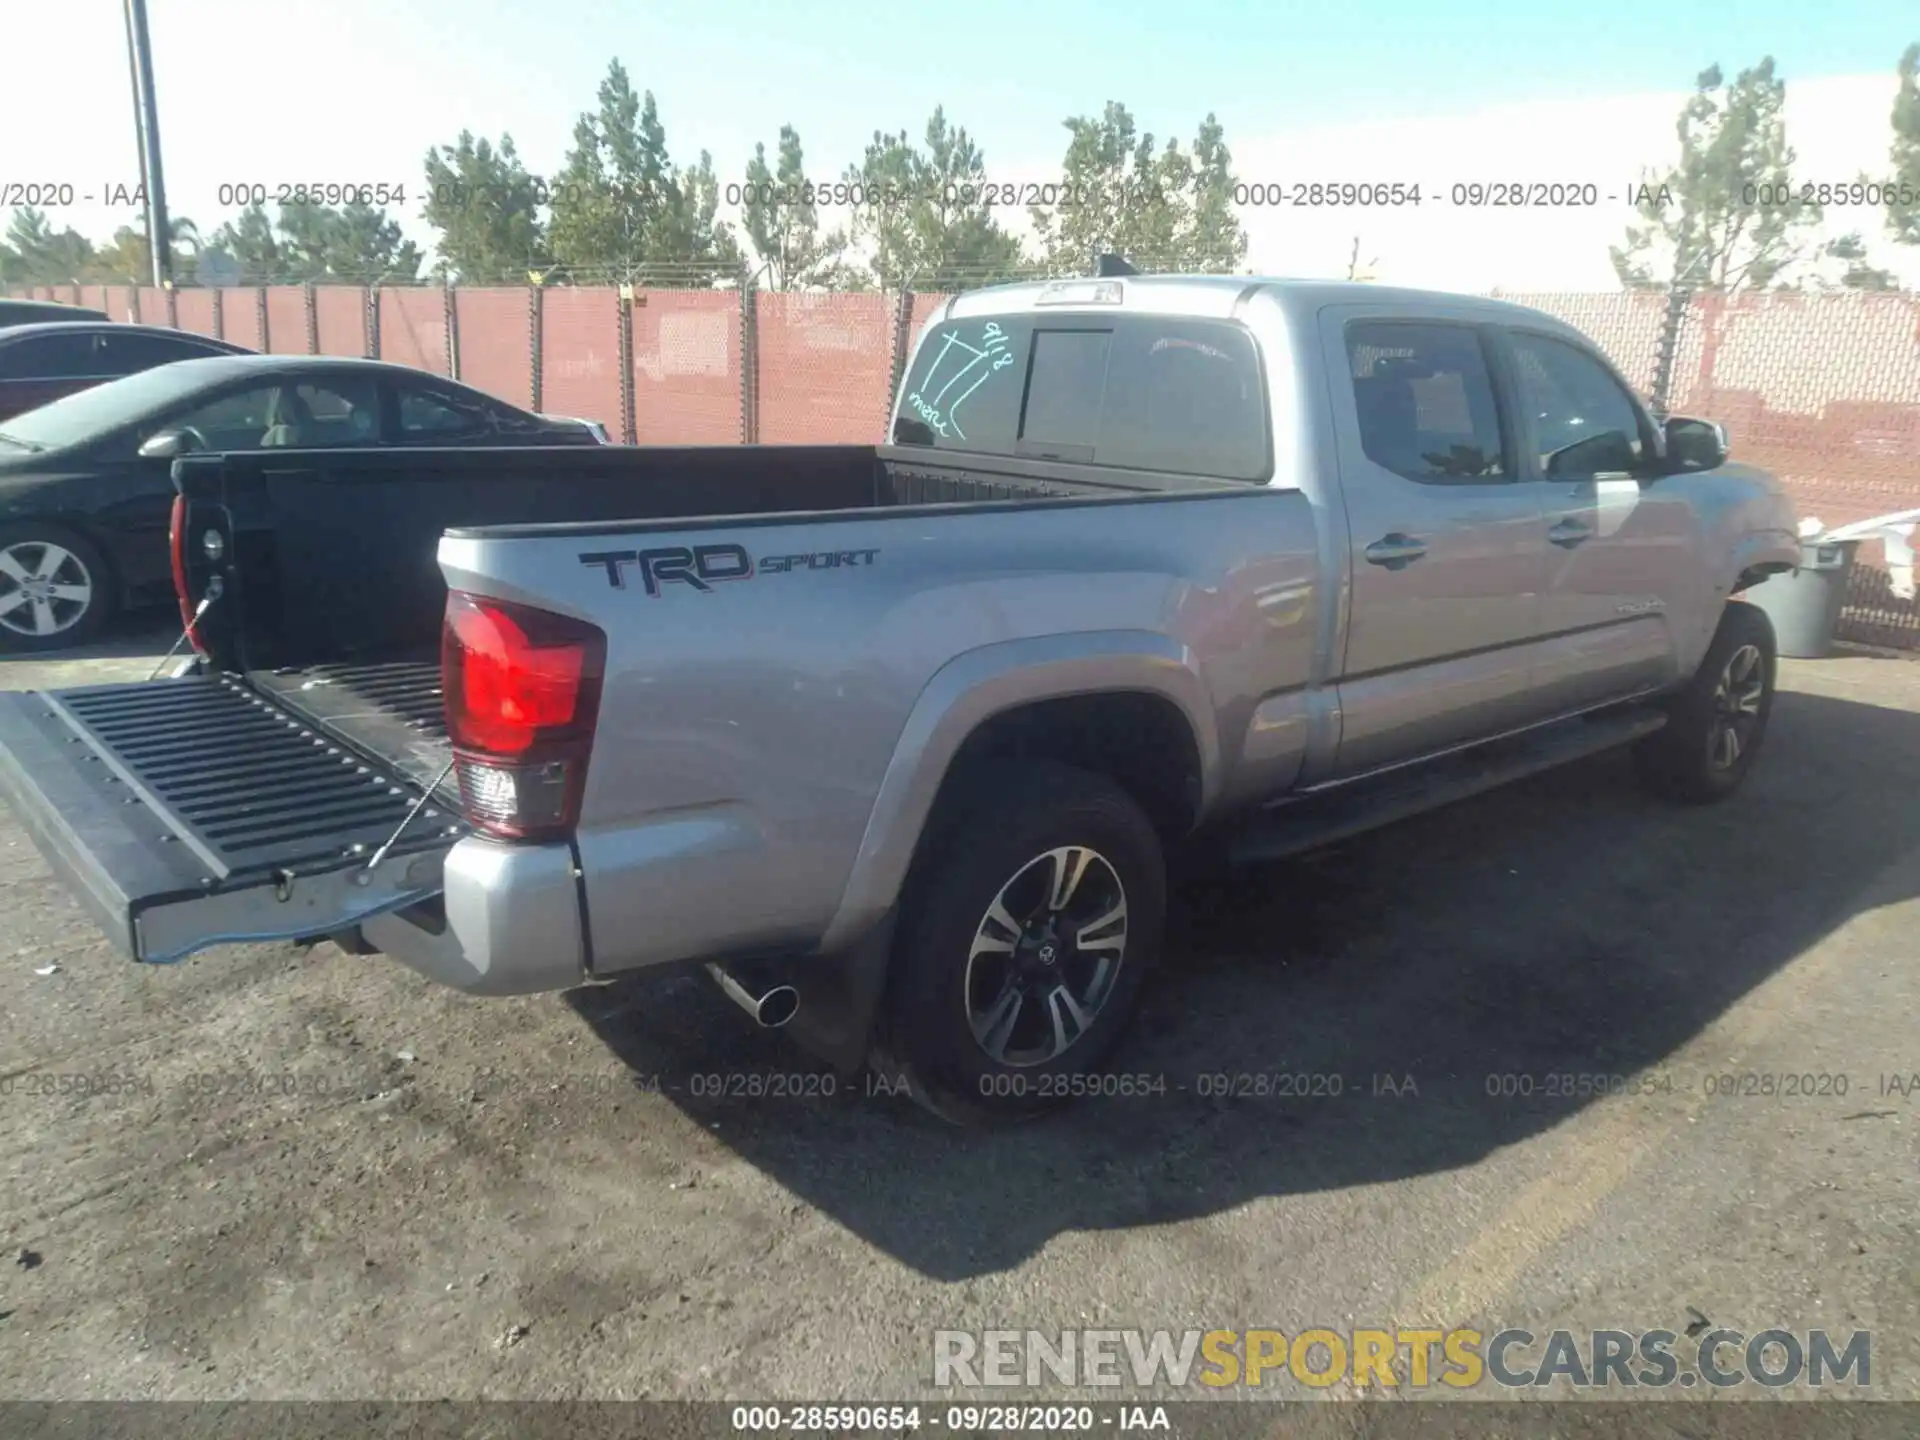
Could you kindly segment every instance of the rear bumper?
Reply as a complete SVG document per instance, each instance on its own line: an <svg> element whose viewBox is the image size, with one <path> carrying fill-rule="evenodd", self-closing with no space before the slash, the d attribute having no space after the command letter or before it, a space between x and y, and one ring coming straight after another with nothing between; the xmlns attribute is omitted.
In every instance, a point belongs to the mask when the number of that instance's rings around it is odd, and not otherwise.
<svg viewBox="0 0 1920 1440"><path fill-rule="evenodd" d="M367 920L359 928L368 944L433 980L476 995L505 996L570 988L588 981L577 869L571 849L564 845L511 845L470 837L455 844L444 859L441 902L394 911Z"/></svg>

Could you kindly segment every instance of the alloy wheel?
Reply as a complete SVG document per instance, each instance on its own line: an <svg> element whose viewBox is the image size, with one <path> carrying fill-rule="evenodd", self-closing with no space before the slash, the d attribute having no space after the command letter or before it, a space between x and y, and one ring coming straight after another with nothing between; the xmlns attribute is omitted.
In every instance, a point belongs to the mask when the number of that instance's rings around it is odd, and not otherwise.
<svg viewBox="0 0 1920 1440"><path fill-rule="evenodd" d="M1760 712L1765 690L1765 668L1760 649L1748 643L1736 649L1726 663L1714 693L1714 716L1709 735L1709 763L1715 771L1731 770L1751 744L1760 723Z"/></svg>
<svg viewBox="0 0 1920 1440"><path fill-rule="evenodd" d="M96 582L85 563L74 552L48 541L19 541L0 551L0 626L22 636L44 639L73 628L92 609Z"/></svg>
<svg viewBox="0 0 1920 1440"><path fill-rule="evenodd" d="M1039 1066L1055 1059L1088 1033L1111 993L1127 953L1127 903L1125 889L1113 864L1097 851L1082 845L1052 849L1025 863L997 893L975 931L965 977L967 1017L976 1042L992 1061L1014 1067Z"/></svg>

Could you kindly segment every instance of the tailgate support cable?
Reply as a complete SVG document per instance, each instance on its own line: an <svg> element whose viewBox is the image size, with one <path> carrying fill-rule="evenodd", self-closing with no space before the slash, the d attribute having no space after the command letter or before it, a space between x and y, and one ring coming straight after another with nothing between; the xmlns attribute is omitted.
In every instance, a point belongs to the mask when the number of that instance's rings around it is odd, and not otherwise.
<svg viewBox="0 0 1920 1440"><path fill-rule="evenodd" d="M149 678L149 682L157 680L168 664L192 635L193 628L223 592L222 578L216 575L209 582L206 593L198 603L181 634L162 658Z"/></svg>
<svg viewBox="0 0 1920 1440"><path fill-rule="evenodd" d="M433 780L423 787L421 795L386 841L382 843L369 859L366 866L355 877L355 883L363 886L371 883L372 873L384 859L408 826L433 797L435 793L454 768L455 761L451 757Z"/></svg>

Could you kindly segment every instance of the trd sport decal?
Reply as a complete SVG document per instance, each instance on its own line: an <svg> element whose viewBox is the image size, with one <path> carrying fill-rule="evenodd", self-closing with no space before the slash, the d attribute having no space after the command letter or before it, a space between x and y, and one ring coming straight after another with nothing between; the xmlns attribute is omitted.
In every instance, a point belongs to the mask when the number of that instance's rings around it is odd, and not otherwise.
<svg viewBox="0 0 1920 1440"><path fill-rule="evenodd" d="M826 570L875 564L878 549L818 552L761 557L757 562L738 544L712 544L691 547L679 546L645 550L582 553L579 558L582 565L603 567L612 588L626 589L626 567L637 567L646 594L658 597L666 584L681 583L703 592L710 592L713 584L750 579L757 575Z"/></svg>

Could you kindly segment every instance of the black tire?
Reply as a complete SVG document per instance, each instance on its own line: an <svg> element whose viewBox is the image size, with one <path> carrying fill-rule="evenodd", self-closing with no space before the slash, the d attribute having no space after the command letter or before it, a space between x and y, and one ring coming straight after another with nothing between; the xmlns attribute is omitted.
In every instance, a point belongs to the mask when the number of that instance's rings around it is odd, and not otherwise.
<svg viewBox="0 0 1920 1440"><path fill-rule="evenodd" d="M934 821L908 884L870 1063L885 1077L904 1082L916 1101L948 1122L970 1126L1030 1118L1074 1098L1073 1079L1094 1072L1119 1040L1162 944L1166 909L1166 867L1157 833L1137 803L1117 785L1097 775L1048 761L986 765L967 775ZM992 948L1008 930L989 920L989 908L1003 899L1016 920L1045 915L1005 957L990 948L970 965L977 938ZM998 1014L988 996L1007 997L1009 986L1020 991L998 1059L986 1047L999 1031L977 1039L975 1021ZM1046 891L1060 873L1050 855L1092 850L1094 859L1067 864L1079 881L1058 919ZM1116 930L1124 932L1117 962L1105 973L1098 966ZM1031 1059L1070 1028L1074 1031L1052 1058ZM1125 912L1119 922L1092 923L1112 913L1116 887ZM1089 1022L1082 1028L1069 1019L1076 1008ZM1025 901L1035 894L1041 906L1030 913Z"/></svg>
<svg viewBox="0 0 1920 1440"><path fill-rule="evenodd" d="M99 548L78 532L51 522L25 521L0 526L0 649L25 653L41 653L77 647L95 639L118 607L117 580ZM23 596L23 590L42 584L57 587L32 600ZM81 587L87 592L84 602L69 598ZM25 571L29 584L25 585L11 570ZM44 623L54 627L40 632L29 628Z"/></svg>
<svg viewBox="0 0 1920 1440"><path fill-rule="evenodd" d="M1668 724L1635 746L1636 768L1644 786L1663 798L1686 804L1712 803L1734 793L1750 771L1761 749L1774 699L1777 665L1775 638L1769 617L1752 605L1737 600L1728 605L1707 654L1687 686L1668 702ZM1733 734L1734 752L1729 761L1726 735Z"/></svg>

